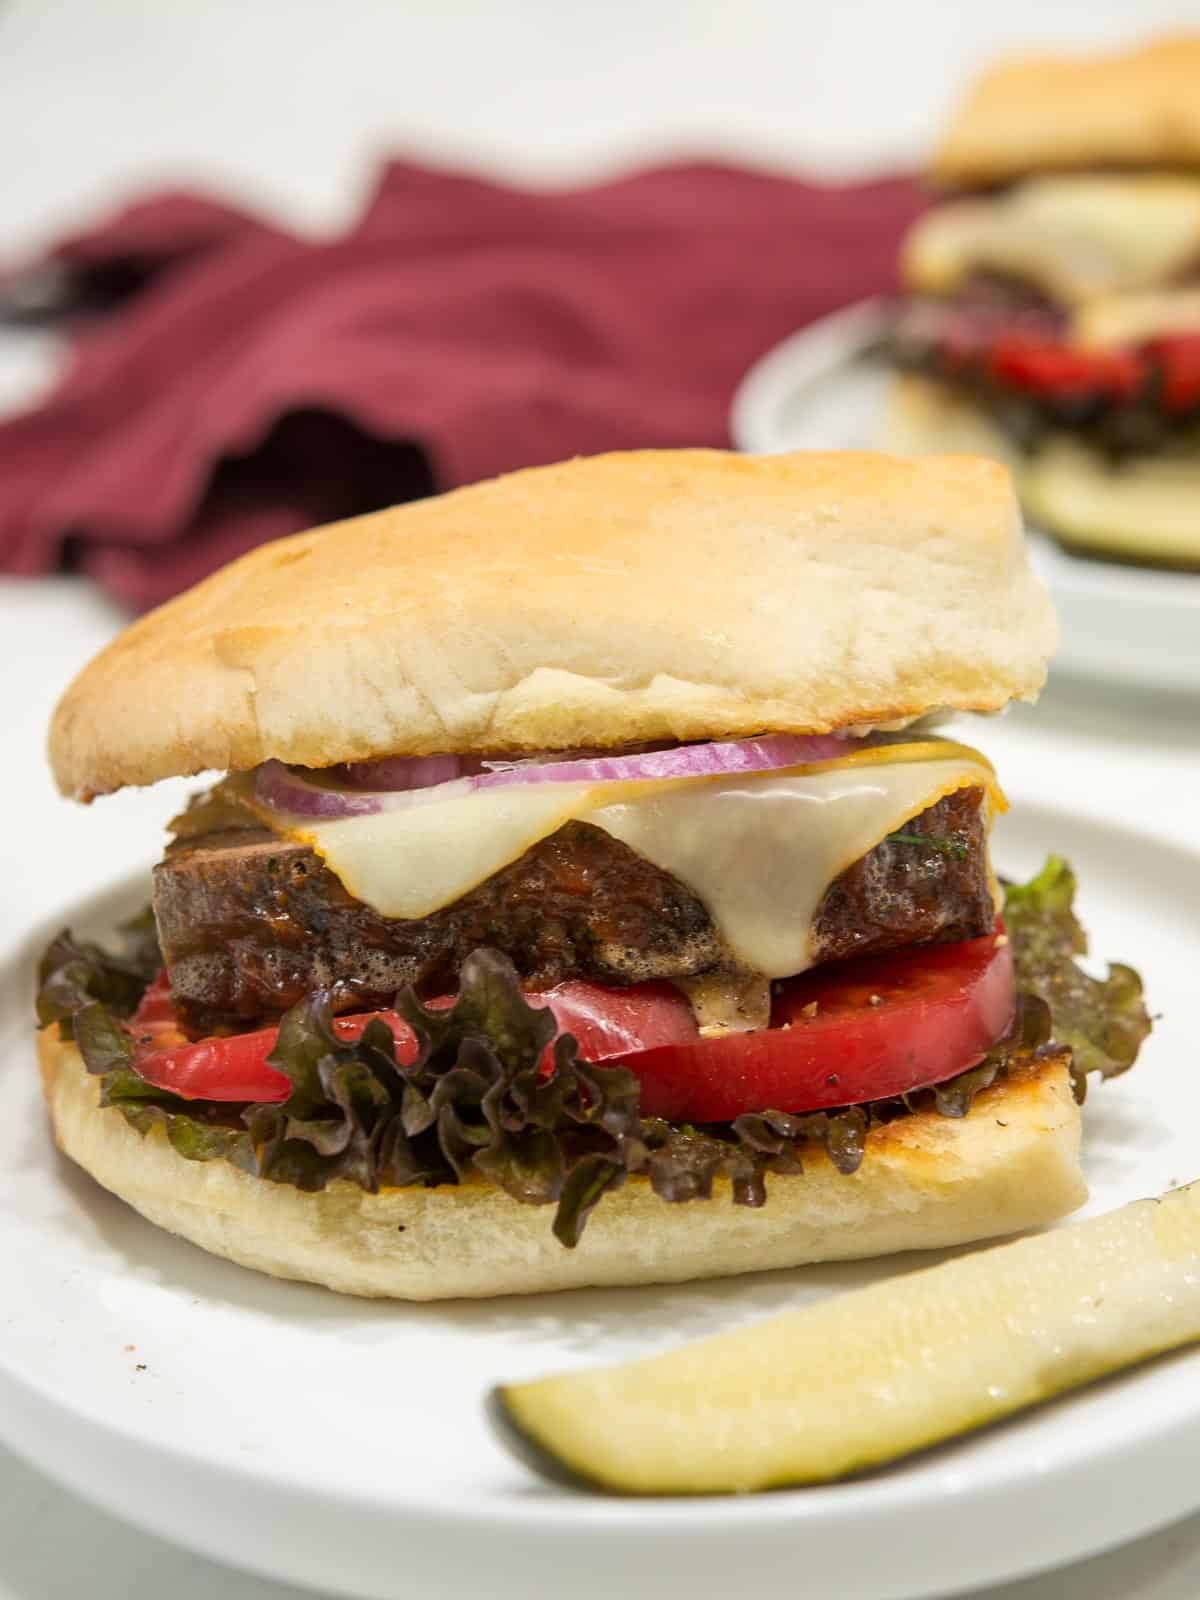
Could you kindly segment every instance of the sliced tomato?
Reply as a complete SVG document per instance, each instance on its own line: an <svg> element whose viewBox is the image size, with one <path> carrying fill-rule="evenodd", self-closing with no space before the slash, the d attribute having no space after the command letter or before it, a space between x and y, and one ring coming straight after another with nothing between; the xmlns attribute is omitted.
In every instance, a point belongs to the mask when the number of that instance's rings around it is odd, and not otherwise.
<svg viewBox="0 0 1200 1600"><path fill-rule="evenodd" d="M683 1045L700 1039L691 1007L680 991L668 983L648 983L624 989L615 989L573 980L540 994L527 994L526 998L534 1006L548 1005L562 1030L575 1036L583 1060L631 1064L630 1058L649 1049Z"/></svg>
<svg viewBox="0 0 1200 1600"><path fill-rule="evenodd" d="M715 1038L701 1037L686 999L668 984L647 984L620 990L574 981L526 998L553 1011L561 1031L574 1034L584 1060L625 1065L641 1079L643 1112L677 1121L716 1122L757 1110L802 1111L886 1098L951 1077L977 1063L1010 1023L1015 1005L1011 951L998 923L996 934L961 943L919 948L822 967L776 986L770 1028ZM148 1082L186 1098L233 1102L280 1102L288 1097L289 1081L266 1061L278 1037L275 1027L187 1043L161 997L148 998L129 1025L137 1044L136 1068ZM374 1015L392 1029L401 1063L412 1061L417 1047L411 1029L394 1011L338 1017L333 1026L342 1039L356 1039Z"/></svg>
<svg viewBox="0 0 1200 1600"><path fill-rule="evenodd" d="M977 1063L1011 1023L1015 1002L1011 951L999 925L996 934L972 941L919 948L822 967L778 986L769 1029L644 1051L625 1062L641 1078L643 1112L672 1120L725 1121L753 1110L804 1111L886 1098L947 1079Z"/></svg>
<svg viewBox="0 0 1200 1600"><path fill-rule="evenodd" d="M288 1078L267 1063L279 1031L274 1027L189 1042L178 1023L165 973L155 980L128 1025L137 1045L134 1066L147 1081L184 1098L231 1102L281 1102L291 1092ZM530 1005L552 1009L561 1031L573 1033L585 1059L598 1062L624 1057L632 1052L699 1038L690 1007L680 992L668 984L651 983L620 991L582 982L568 982L544 992L525 994ZM385 1022L396 1038L398 1059L405 1065L416 1057L416 1040L410 1026L391 1010L334 1018L334 1030L344 1041L357 1039L373 1016ZM434 1008L449 1007L454 999L448 995L428 1002ZM552 1051L547 1052L546 1069L552 1067Z"/></svg>
<svg viewBox="0 0 1200 1600"><path fill-rule="evenodd" d="M278 1028L270 1027L227 1036L212 1036L196 1041L188 1041L176 1022L153 1022L140 1026L137 1013L128 1025L137 1046L133 1066L146 1081L181 1097L222 1102L280 1103L288 1098L291 1087L288 1077L270 1065L267 1059L277 1042ZM342 1040L356 1040L374 1016L386 1023L396 1039L398 1059L405 1065L416 1057L416 1040L407 1023L393 1011L334 1018L334 1030Z"/></svg>
<svg viewBox="0 0 1200 1600"><path fill-rule="evenodd" d="M137 1009L129 1023L129 1027L133 1030L166 1022L176 1023L176 1016L168 973L164 967L146 989Z"/></svg>
<svg viewBox="0 0 1200 1600"><path fill-rule="evenodd" d="M1138 391L1144 376L1143 363L1136 353L1129 351L1094 351L1075 348L1059 342L1013 335L997 338L988 352L988 366L993 376L1006 386L1050 397L1072 397L1094 393L1126 399Z"/></svg>
<svg viewBox="0 0 1200 1600"><path fill-rule="evenodd" d="M1151 358L1157 362L1162 374L1162 405L1171 415L1186 412L1200 405L1200 332L1159 337L1149 342L1147 349Z"/></svg>

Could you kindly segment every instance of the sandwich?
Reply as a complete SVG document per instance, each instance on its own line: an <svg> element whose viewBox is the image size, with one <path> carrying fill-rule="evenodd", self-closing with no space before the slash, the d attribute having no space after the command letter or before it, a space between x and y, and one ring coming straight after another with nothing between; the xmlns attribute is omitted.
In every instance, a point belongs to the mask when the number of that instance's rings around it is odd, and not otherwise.
<svg viewBox="0 0 1200 1600"><path fill-rule="evenodd" d="M846 453L760 457L693 449L607 455L538 468L262 546L132 625L80 673L55 710L48 748L59 788L79 801L182 774L216 774L172 824L146 914L106 938L59 934L40 965L39 1051L53 1133L66 1154L155 1223L245 1266L358 1294L420 1299L678 1280L956 1243L1045 1223L1082 1202L1079 1100L1086 1074L1127 1068L1149 1026L1133 971L1087 976L1068 866L1054 859L1031 885L1000 887L988 858L991 821L1007 804L991 763L937 720L1036 697L1055 635L1050 601L1028 564L1009 473L995 462Z"/></svg>
<svg viewBox="0 0 1200 1600"><path fill-rule="evenodd" d="M1016 475L1026 510L1039 527L1073 549L1110 558L1188 568L1200 568L1200 35L1169 38L1104 58L1022 58L988 71L963 103L931 160L931 178L947 192L911 229L902 247L901 276L906 295L888 345L903 374L892 394L884 437L889 448L905 451L978 450L1007 462Z"/></svg>

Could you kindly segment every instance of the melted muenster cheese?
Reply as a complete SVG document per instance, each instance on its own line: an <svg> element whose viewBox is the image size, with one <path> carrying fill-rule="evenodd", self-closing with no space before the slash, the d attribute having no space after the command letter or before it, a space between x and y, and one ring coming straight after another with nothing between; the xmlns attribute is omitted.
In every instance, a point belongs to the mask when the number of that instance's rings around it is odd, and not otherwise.
<svg viewBox="0 0 1200 1600"><path fill-rule="evenodd" d="M967 747L937 739L880 746L836 761L759 774L667 781L536 784L428 795L378 815L323 822L270 815L271 826L315 850L352 894L388 918L420 918L451 904L573 818L600 827L690 887L703 901L729 948L744 966L772 978L798 974L811 964L812 922L829 883L892 832L949 793L965 787L982 786L1000 810L1005 803L986 758Z"/></svg>
<svg viewBox="0 0 1200 1600"><path fill-rule="evenodd" d="M1192 286L1134 294L1101 296L1075 309L1070 326L1070 341L1091 348L1110 348L1139 343L1156 337L1200 332L1200 288Z"/></svg>
<svg viewBox="0 0 1200 1600"><path fill-rule="evenodd" d="M829 883L888 834L952 790L987 781L981 766L969 772L961 759L953 759L837 768L828 771L767 774L754 779L716 780L704 785L596 808L587 818L690 887L705 905L726 942L744 965L773 979L804 971L812 963L812 923Z"/></svg>
<svg viewBox="0 0 1200 1600"><path fill-rule="evenodd" d="M999 195L951 201L931 211L915 225L904 245L904 274L910 286L931 293L954 293L973 273L982 270L1027 282L1060 304L1071 306L1098 295L1153 288L1195 268L1200 259L1200 180L1190 176L1080 174L1031 179Z"/></svg>

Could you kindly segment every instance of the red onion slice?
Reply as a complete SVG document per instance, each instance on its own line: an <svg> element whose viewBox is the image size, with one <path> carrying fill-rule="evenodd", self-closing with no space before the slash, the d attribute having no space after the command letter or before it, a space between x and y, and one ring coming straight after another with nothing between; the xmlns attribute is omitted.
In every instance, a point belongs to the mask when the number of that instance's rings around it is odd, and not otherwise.
<svg viewBox="0 0 1200 1600"><path fill-rule="evenodd" d="M269 761L258 768L255 783L257 797L271 808L298 816L327 819L376 814L418 801L480 790L545 783L615 783L671 779L709 778L765 772L799 765L836 760L877 742L874 737L773 734L749 739L634 749L615 755L590 753L543 760L485 760L475 757L444 756L401 758L354 764L353 770L355 787ZM369 779L375 787L358 787Z"/></svg>
<svg viewBox="0 0 1200 1600"><path fill-rule="evenodd" d="M600 751L561 752L544 757L486 758L445 755L425 757L401 757L351 764L337 770L356 789L398 792L424 788L468 776L475 787L497 787L529 783L586 781L601 782L724 775L836 759L868 741L833 734L805 736L778 734L742 740L691 744L637 745L614 754Z"/></svg>
<svg viewBox="0 0 1200 1600"><path fill-rule="evenodd" d="M421 757L398 757L366 762L347 763L336 770L351 787L364 790L397 792L430 787L454 780L467 773L479 773L484 766L477 758L446 754Z"/></svg>
<svg viewBox="0 0 1200 1600"><path fill-rule="evenodd" d="M472 780L474 786L485 788L544 782L611 782L727 776L741 772L758 772L807 763L837 759L866 742L832 735L806 736L779 734L743 740L678 745L635 753L581 758L558 758L531 766L494 764L494 769Z"/></svg>
<svg viewBox="0 0 1200 1600"><path fill-rule="evenodd" d="M256 769L254 786L256 798L272 809L300 817L329 820L359 815L375 815L384 809L387 796L373 793L355 793L309 776L276 760L268 760Z"/></svg>

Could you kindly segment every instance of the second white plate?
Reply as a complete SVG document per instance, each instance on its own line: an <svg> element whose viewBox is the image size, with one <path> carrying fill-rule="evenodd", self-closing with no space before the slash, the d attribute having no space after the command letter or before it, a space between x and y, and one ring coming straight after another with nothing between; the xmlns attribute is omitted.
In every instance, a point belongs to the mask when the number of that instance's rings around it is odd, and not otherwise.
<svg viewBox="0 0 1200 1600"><path fill-rule="evenodd" d="M1190 694L1200 692L1200 575L1141 569L1073 555L1033 529L1031 542L1035 561L1053 591L1062 633L1054 670ZM781 343L750 370L735 395L731 416L732 437L740 450L768 453L797 449L871 448L878 445L890 370L869 356L888 321L881 303L864 302L814 324Z"/></svg>

